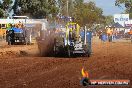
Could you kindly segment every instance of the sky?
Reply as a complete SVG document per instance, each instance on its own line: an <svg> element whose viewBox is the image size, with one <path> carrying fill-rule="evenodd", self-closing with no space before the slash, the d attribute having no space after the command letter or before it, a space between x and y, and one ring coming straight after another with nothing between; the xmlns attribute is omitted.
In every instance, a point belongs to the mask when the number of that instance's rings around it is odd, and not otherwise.
<svg viewBox="0 0 132 88"><path fill-rule="evenodd" d="M124 8L120 8L116 6L115 5L115 0L84 0L85 2L92 1L93 1L97 4L95 5L103 9L103 14L106 15L112 15L124 12L125 8L123 7Z"/></svg>

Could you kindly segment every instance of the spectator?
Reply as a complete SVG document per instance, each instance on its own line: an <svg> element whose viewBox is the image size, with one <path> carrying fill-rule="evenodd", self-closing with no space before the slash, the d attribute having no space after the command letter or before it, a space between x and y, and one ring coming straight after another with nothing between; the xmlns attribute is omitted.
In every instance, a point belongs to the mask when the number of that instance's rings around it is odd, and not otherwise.
<svg viewBox="0 0 132 88"><path fill-rule="evenodd" d="M100 31L99 34L99 39L103 38L102 37L102 31Z"/></svg>
<svg viewBox="0 0 132 88"><path fill-rule="evenodd" d="M5 33L3 33L3 40L5 40Z"/></svg>
<svg viewBox="0 0 132 88"><path fill-rule="evenodd" d="M129 33L130 34L131 44L132 42L132 28Z"/></svg>
<svg viewBox="0 0 132 88"><path fill-rule="evenodd" d="M101 39L104 43L107 39L107 36L105 32L104 31L101 35Z"/></svg>
<svg viewBox="0 0 132 88"><path fill-rule="evenodd" d="M108 29L107 32L109 42L112 42L113 38L112 37L113 33L112 29Z"/></svg>

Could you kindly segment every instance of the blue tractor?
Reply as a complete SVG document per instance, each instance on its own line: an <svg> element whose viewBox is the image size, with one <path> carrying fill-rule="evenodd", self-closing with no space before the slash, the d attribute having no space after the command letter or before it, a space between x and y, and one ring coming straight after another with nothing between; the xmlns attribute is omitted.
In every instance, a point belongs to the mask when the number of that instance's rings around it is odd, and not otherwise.
<svg viewBox="0 0 132 88"><path fill-rule="evenodd" d="M24 29L24 24L27 25L26 24L27 19L30 19L26 16L13 16L13 24L17 24L16 26L14 25L14 27L11 23L10 25L6 32L6 39L8 43L8 45L21 44L22 45L23 44L27 44L27 35L25 27ZM26 22L23 23L25 24L22 23L18 20L22 20ZM19 24L18 22L19 21Z"/></svg>
<svg viewBox="0 0 132 88"><path fill-rule="evenodd" d="M13 27L9 30L7 30L6 34L8 35L6 36L7 38L6 37L8 44L9 45L22 44L20 45L25 44L26 44L26 32L22 29L14 27Z"/></svg>

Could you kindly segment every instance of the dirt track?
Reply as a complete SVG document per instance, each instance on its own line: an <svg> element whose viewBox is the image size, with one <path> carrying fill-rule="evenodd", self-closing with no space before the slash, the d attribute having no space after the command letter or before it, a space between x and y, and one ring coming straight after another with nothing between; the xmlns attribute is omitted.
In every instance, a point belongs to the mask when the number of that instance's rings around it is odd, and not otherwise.
<svg viewBox="0 0 132 88"><path fill-rule="evenodd" d="M44 57L39 57L34 55L37 55L37 47L36 45L26 46L7 46L1 47L0 52L0 88L81 88L80 81L81 77L81 68L84 67L89 73L91 79L128 79L132 80L132 46L129 42L125 42L105 43L94 40L93 43L93 55L89 58L64 58ZM132 88L132 86L126 87L89 87L92 88Z"/></svg>

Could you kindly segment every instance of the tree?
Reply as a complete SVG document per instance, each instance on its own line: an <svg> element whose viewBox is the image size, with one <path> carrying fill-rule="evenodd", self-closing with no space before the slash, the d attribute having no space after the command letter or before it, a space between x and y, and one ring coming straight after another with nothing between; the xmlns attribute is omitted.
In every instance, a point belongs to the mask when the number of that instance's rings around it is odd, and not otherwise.
<svg viewBox="0 0 132 88"><path fill-rule="evenodd" d="M14 12L15 15L28 15L33 18L44 18L47 17L50 13L53 17L54 16L58 13L58 7L56 5L56 1L54 0L15 0L15 2L12 8Z"/></svg>
<svg viewBox="0 0 132 88"><path fill-rule="evenodd" d="M84 3L84 0L58 0L58 5L60 8L60 14L62 14L64 16L69 16L75 18L75 21L81 25L82 26L83 26L87 24L88 26L92 26L93 23L100 23L104 21L105 20L101 20L104 18L102 14L102 12L103 12L101 8L96 7L95 3L93 2ZM68 8L68 12L67 10Z"/></svg>
<svg viewBox="0 0 132 88"><path fill-rule="evenodd" d="M64 16L72 16L72 14L74 7L74 0L58 0L57 3L58 1L58 5L60 9L59 8L59 13Z"/></svg>
<svg viewBox="0 0 132 88"><path fill-rule="evenodd" d="M109 25L113 23L113 16L105 16L105 25Z"/></svg>
<svg viewBox="0 0 132 88"><path fill-rule="evenodd" d="M125 13L129 13L130 14L130 18L132 18L132 0L116 0L115 2L115 6L121 7L122 4L124 4L126 8Z"/></svg>
<svg viewBox="0 0 132 88"><path fill-rule="evenodd" d="M10 8L11 10L11 4L14 2L11 0L4 0L0 1L0 17L5 17L9 16Z"/></svg>
<svg viewBox="0 0 132 88"><path fill-rule="evenodd" d="M84 2L79 3L81 2L77 3L76 3L74 11L74 17L75 17L77 22L82 26L87 24L90 28L93 24L95 24L100 23L103 17L102 12L103 12L101 8L96 7L95 3L94 2L82 3Z"/></svg>
<svg viewBox="0 0 132 88"><path fill-rule="evenodd" d="M0 18L3 18L4 16L4 10L0 8Z"/></svg>

